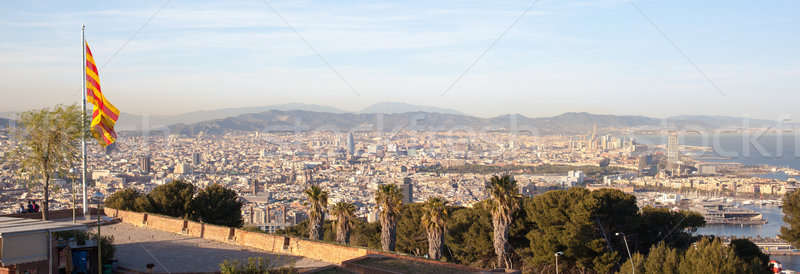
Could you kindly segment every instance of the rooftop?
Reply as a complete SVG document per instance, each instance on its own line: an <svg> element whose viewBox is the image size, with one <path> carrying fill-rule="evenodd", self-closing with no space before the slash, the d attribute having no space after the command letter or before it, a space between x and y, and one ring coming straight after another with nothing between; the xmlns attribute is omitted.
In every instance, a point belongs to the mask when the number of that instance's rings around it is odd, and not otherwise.
<svg viewBox="0 0 800 274"><path fill-rule="evenodd" d="M41 232L54 232L81 229L86 229L86 225L82 224L77 224L70 222L66 222L46 221L34 219L30 219L10 217L0 217L0 238L10 235L18 233Z"/></svg>

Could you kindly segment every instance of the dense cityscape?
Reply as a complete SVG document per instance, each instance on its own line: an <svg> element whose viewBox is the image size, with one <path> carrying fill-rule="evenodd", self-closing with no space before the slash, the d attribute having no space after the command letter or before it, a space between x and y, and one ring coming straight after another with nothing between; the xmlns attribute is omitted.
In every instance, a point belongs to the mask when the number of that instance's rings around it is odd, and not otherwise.
<svg viewBox="0 0 800 274"><path fill-rule="evenodd" d="M703 148L679 145L677 134L663 136L666 144L641 144L631 135L601 134L596 126L591 133L574 136L535 136L505 132L420 132L414 131L380 132L364 131L343 133L310 131L306 132L233 132L218 136L183 136L179 135L126 136L117 144L104 150L91 146L88 176L91 194L97 190L107 195L129 187L146 194L155 187L174 180L189 182L201 188L215 183L233 189L247 202L241 213L247 222L272 232L298 223L306 218L303 190L313 184L329 190L331 203L351 200L358 208L357 216L373 221L377 219L372 194L379 184L395 183L401 186L407 203L420 202L434 196L445 196L455 206L469 206L488 197L483 188L489 177L498 173L512 174L519 184L520 192L530 196L549 190L576 186L595 187L614 187L632 193L644 190L683 191L776 200L797 187L795 181L765 178L756 175L778 171L778 167L744 165L728 161L718 162L692 158L684 154ZM12 162L4 160L0 177L4 191L3 213L13 213L29 199L41 199L41 192L32 192L24 188L25 174L17 174ZM51 205L53 209L71 208L75 195L80 205L80 176L77 165L73 173L51 179L58 188ZM15 147L14 138L6 134L1 136L5 155L10 155ZM797 170L781 166L780 171L797 175ZM654 203L654 200L640 199L640 203Z"/></svg>
<svg viewBox="0 0 800 274"><path fill-rule="evenodd" d="M450 274L473 273L554 274L698 274L798 273L800 267L800 127L796 87L800 85L796 1L545 1L306 1L284 0L238 1L154 0L132 1L12 1L1 5L0 73L6 79L0 102L0 274L214 273L229 274Z"/></svg>

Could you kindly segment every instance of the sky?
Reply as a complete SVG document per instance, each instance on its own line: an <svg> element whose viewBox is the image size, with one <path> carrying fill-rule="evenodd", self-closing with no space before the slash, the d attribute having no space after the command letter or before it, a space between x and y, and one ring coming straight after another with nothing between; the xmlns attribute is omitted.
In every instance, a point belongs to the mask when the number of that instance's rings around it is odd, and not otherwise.
<svg viewBox="0 0 800 274"><path fill-rule="evenodd" d="M0 86L0 113L80 102L81 75L80 26L86 24L86 38L98 63L103 92L122 112L157 115L224 108L262 106L295 102L332 106L355 111L377 102L392 101L449 108L484 117L513 113L534 117L555 115L573 111L662 117L687 114L744 116L767 119L800 118L800 55L796 54L800 44L800 1L682 0L620 0L368 1L246 0L210 1L162 0L123 1L8 1L0 4L0 69L4 85Z"/></svg>

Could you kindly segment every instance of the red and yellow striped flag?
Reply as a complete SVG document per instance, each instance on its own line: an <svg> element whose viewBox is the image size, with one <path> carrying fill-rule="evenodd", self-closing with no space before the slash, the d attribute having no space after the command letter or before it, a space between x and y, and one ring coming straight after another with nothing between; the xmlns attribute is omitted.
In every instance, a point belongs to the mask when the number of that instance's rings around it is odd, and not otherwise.
<svg viewBox="0 0 800 274"><path fill-rule="evenodd" d="M93 109L92 120L90 126L91 131L95 139L97 139L98 143L105 147L115 142L117 135L114 130L114 126L119 116L119 110L115 107L106 99L101 90L100 84L99 75L95 62L87 42L85 46L86 66L86 83L87 101L93 104Z"/></svg>

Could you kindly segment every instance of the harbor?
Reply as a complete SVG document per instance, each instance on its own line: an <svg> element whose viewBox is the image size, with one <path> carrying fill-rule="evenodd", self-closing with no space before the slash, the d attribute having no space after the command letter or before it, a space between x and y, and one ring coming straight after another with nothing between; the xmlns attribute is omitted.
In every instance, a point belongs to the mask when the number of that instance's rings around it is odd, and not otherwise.
<svg viewBox="0 0 800 274"><path fill-rule="evenodd" d="M742 238L750 240L772 259L781 262L785 269L800 270L800 249L795 249L787 242L779 238L780 229L783 225L782 200L768 199L751 199L705 196L692 193L683 195L676 193L650 192L635 193L640 207L649 206L665 208L676 210L693 210L703 215L706 219L707 224L695 231L694 235L707 235L721 238L726 242Z"/></svg>

